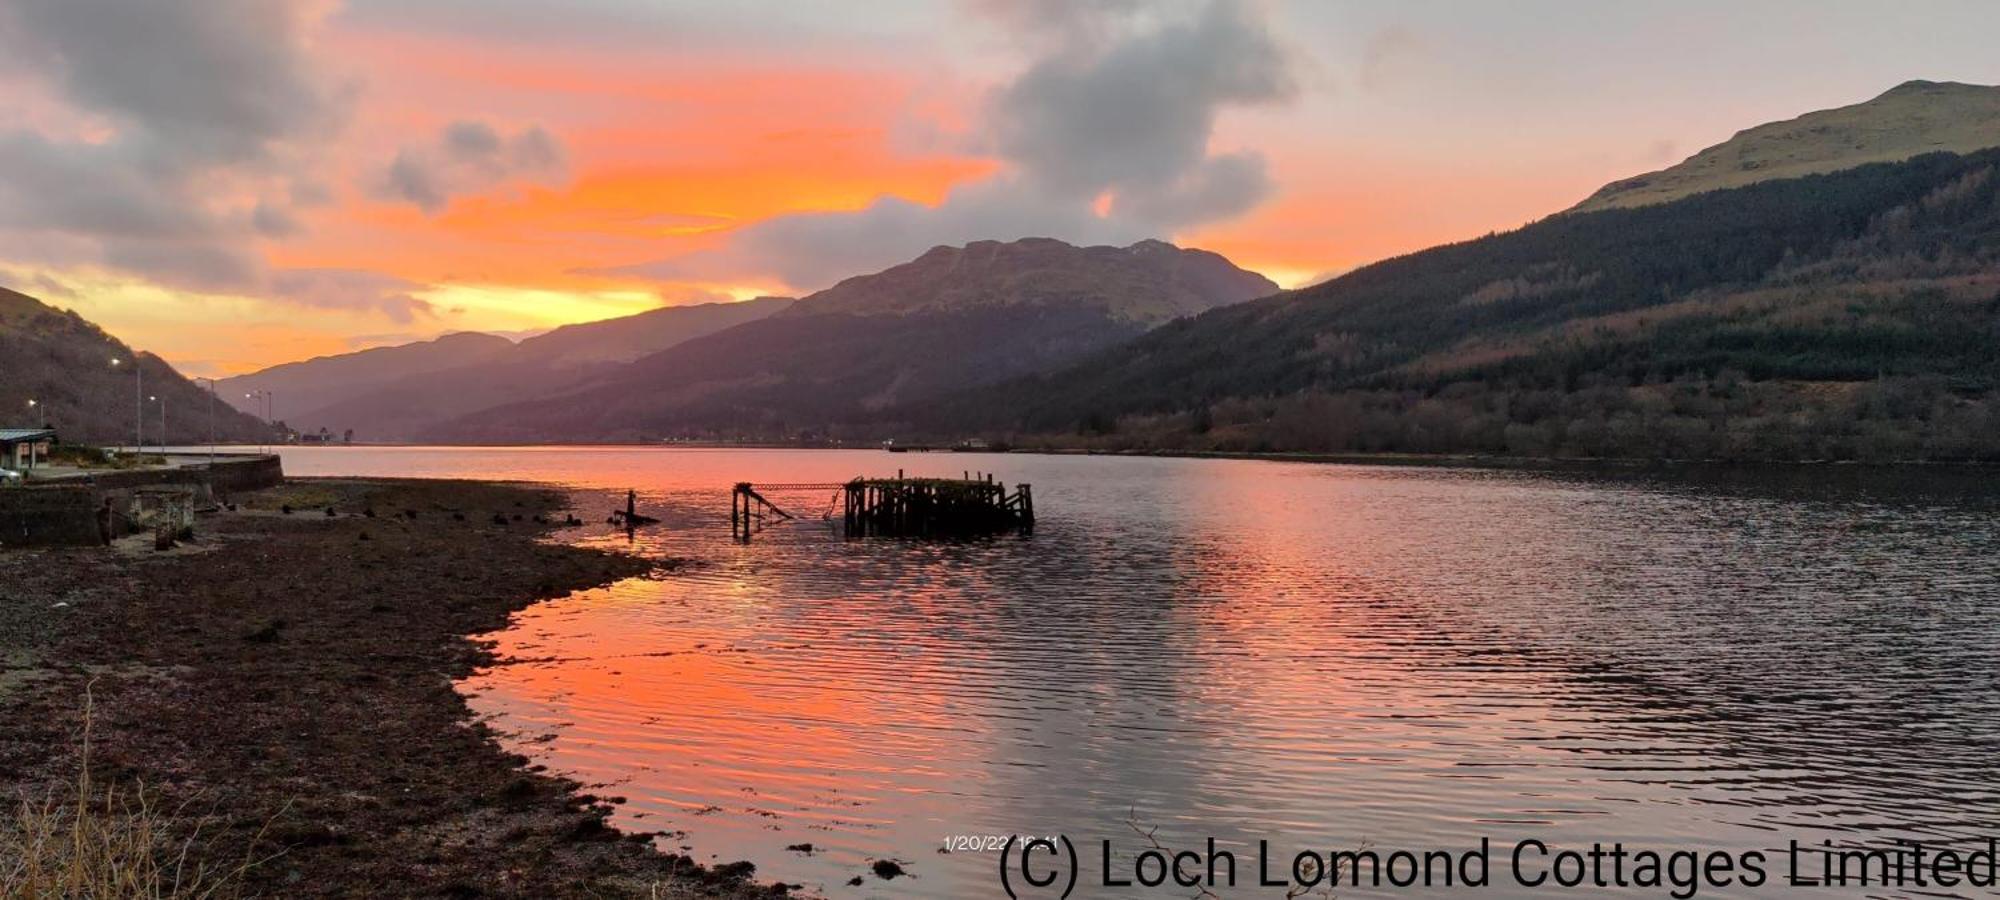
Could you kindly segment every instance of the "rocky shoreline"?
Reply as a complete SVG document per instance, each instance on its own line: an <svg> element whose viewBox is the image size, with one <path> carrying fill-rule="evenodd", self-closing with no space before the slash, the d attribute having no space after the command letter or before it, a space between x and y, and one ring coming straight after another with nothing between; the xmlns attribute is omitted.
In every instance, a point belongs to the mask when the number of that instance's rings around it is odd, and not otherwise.
<svg viewBox="0 0 2000 900"><path fill-rule="evenodd" d="M91 710L89 765L92 783L143 790L195 862L223 871L252 859L228 890L233 895L303 897L607 897L772 896L784 887L756 884L747 862L708 869L656 849L649 835L620 834L605 823L612 804L506 750L467 707L453 683L493 659L475 635L505 626L511 612L540 600L646 573L648 561L544 541L564 497L544 488L475 482L307 479L236 498L237 509L202 518L197 542L163 554L140 546L0 553L0 784L11 806L62 793L80 769L87 693Z"/></svg>

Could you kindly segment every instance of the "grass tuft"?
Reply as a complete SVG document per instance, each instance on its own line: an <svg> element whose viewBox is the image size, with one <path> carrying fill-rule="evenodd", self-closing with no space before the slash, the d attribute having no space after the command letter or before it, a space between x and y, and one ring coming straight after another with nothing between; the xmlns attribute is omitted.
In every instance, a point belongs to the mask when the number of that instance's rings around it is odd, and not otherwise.
<svg viewBox="0 0 2000 900"><path fill-rule="evenodd" d="M0 898L28 900L222 900L239 896L245 875L262 860L247 857L241 864L219 867L195 861L195 851L207 819L189 815L186 807L166 808L142 784L130 787L94 785L89 770L92 706L87 689L79 771L74 781L59 786L39 798L22 795L10 818L0 818Z"/></svg>

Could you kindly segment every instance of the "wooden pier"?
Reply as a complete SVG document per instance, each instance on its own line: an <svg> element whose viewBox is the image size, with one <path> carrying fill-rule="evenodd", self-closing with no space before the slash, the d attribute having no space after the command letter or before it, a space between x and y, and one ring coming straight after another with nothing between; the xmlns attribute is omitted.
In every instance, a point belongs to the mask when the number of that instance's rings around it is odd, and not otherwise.
<svg viewBox="0 0 2000 900"><path fill-rule="evenodd" d="M1019 484L1012 493L989 474L966 473L964 478L907 478L900 473L893 479L856 478L844 483L806 484L737 484L732 492L732 531L737 540L746 541L771 522L799 518L766 498L765 492L838 491L826 514L830 520L832 504L840 506L845 537L887 537L944 538L1032 532L1035 519L1031 485Z"/></svg>

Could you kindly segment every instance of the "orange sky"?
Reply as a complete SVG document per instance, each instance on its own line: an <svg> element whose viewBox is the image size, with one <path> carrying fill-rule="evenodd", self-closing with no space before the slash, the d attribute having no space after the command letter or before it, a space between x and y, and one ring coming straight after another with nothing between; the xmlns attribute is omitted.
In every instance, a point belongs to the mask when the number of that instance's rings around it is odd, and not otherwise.
<svg viewBox="0 0 2000 900"><path fill-rule="evenodd" d="M1969 34L1992 16L1989 6L1938 1L1921 24L1832 13L1787 32L1786 3L1738 15L1736 30L1695 26L1669 8L1536 0L1539 17L1427 4L1166 0L1118 13L997 1L869 4L865 18L836 5L441 0L414 10L387 0L226 0L192 11L170 6L135 14L172 19L128 29L190 42L185 58L220 58L216 83L156 92L143 66L126 81L89 55L106 23L64 10L29 14L2 32L35 44L0 69L0 178L12 179L22 222L0 213L0 275L7 284L79 312L194 374L232 374L306 356L467 330L519 333L672 304L805 291L919 253L924 238L1156 236L1217 251L1290 287L1397 253L1519 225L1573 203L1603 182L1668 164L1754 123L1866 98L1910 77L2000 81L2000 68ZM1261 180L1235 201L1154 219L1125 214L1197 195L1188 186L1245 160ZM21 187L64 178L104 190L87 205ZM1141 184L1112 170L1123 154L1153 176ZM1011 122L1065 132L1047 146ZM1122 145L1115 131L1173 121ZM200 207L194 221L173 221L175 205ZM1146 88L1163 73L1177 80L1164 95ZM236 81L264 86L234 102Z"/></svg>

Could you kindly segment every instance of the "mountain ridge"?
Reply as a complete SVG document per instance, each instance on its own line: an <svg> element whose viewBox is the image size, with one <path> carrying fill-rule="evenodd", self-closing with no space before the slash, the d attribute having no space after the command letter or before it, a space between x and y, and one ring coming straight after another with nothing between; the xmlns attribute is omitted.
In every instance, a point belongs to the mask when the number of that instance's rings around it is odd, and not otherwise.
<svg viewBox="0 0 2000 900"><path fill-rule="evenodd" d="M1009 241L975 241L962 246L937 245L909 262L877 272L853 276L801 300L787 315L842 313L865 315L1041 302L1048 299L1101 304L1116 318L1150 326L1221 305L1276 293L1280 287L1263 276L1237 266L1217 253L1148 239L1127 246L1075 245L1051 238L1032 237Z"/></svg>
<svg viewBox="0 0 2000 900"><path fill-rule="evenodd" d="M1761 181L1827 173L1870 163L1897 162L1932 152L1968 152L2000 146L2000 87L1912 79L1869 100L1744 129L1722 143L1703 150L1672 167L1612 182L1567 211L1575 213L1666 202L1705 191L1740 187Z"/></svg>
<svg viewBox="0 0 2000 900"><path fill-rule="evenodd" d="M764 297L746 301L663 307L623 317L568 325L517 342L475 332L460 332L430 340L284 364L224 381L232 398L266 389L276 392L283 418L300 428L326 428L338 434L353 429L360 440L406 440L426 425L526 394L550 391L581 380L600 368L619 365L692 339L782 311L793 302L790 298Z"/></svg>
<svg viewBox="0 0 2000 900"><path fill-rule="evenodd" d="M787 439L848 434L848 427L888 407L1054 367L1137 336L1185 309L1208 310L1277 291L1277 285L1212 253L1149 240L1126 247L1079 247L1050 238L936 247L907 263L850 279L800 300L780 314L729 329L631 363L558 396L503 406L456 419L424 434L425 439L490 442L545 439L548 429L575 439L639 440L661 437Z"/></svg>

